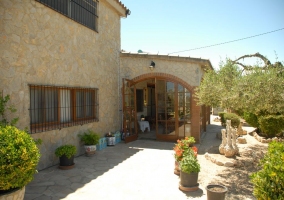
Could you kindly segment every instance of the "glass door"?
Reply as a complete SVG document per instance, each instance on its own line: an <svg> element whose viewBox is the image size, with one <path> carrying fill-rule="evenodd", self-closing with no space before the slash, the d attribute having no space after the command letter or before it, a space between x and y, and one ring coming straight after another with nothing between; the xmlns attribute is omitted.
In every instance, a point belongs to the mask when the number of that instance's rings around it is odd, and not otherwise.
<svg viewBox="0 0 284 200"><path fill-rule="evenodd" d="M126 143L136 140L137 140L138 137L137 124L136 103L136 90L135 86L131 81L127 79L123 79L122 95L123 97L123 134L125 142Z"/></svg>
<svg viewBox="0 0 284 200"><path fill-rule="evenodd" d="M175 141L178 137L177 122L178 124L177 106L176 102L177 102L177 95L176 89L177 91L177 85L173 82L162 80L156 80L156 114L157 121L156 124L156 133L157 139L162 140L164 140Z"/></svg>
<svg viewBox="0 0 284 200"><path fill-rule="evenodd" d="M183 138L187 136L191 136L191 115L190 111L191 105L191 93L186 88L179 84L178 85L178 117L179 115L178 122L178 126L179 138Z"/></svg>

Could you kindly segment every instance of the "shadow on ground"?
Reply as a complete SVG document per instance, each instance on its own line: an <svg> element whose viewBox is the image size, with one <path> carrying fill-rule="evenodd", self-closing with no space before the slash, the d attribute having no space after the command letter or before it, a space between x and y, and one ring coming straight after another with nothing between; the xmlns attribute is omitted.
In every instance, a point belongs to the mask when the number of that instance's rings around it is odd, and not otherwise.
<svg viewBox="0 0 284 200"><path fill-rule="evenodd" d="M239 167L229 167L224 170L216 175L217 176L213 181L214 183L223 185L227 187L228 189L228 194L226 194L230 196L230 199L240 199L244 197L254 199L256 198L253 195L253 186L251 182L249 177L252 173L257 171L260 170L260 166L258 164L260 160L264 156L264 152L263 145L256 145L248 147L251 151L250 153L244 153L241 158L241 156L236 156L235 159L243 162L243 166ZM253 159L251 153L252 152L254 153Z"/></svg>
<svg viewBox="0 0 284 200"><path fill-rule="evenodd" d="M159 151L157 152L163 152L163 150L172 150L174 143L166 142L150 141L138 140L138 141L126 144L120 143L112 147L107 147L101 151L97 151L95 155L90 157L83 155L75 158L75 168L68 170L62 170L55 166L49 168L41 171L35 175L35 179L31 183L26 186L25 200L38 199L42 200L49 199L62 199L66 198L77 199L69 196L70 195L77 195L78 191L83 191L90 187L90 183L94 183L95 180L106 181L100 177L104 176L111 180L112 175L116 178L117 184L123 184L124 180L127 184L127 180L129 178L125 172L129 171L130 175L136 172L136 164L132 164L133 161L129 162L129 160L133 160L139 167L143 167L143 163L140 163L142 158L144 163L145 158L138 152L150 152L154 149ZM118 171L115 167L120 166L119 169L124 165L130 167L122 171ZM106 186L102 185L108 183L101 183L101 190L107 190ZM150 162L155 162L155 158L150 158ZM105 192L99 191L95 194L102 194ZM100 186L96 186L96 191L100 189ZM145 164L145 171L148 166ZM110 181L110 185L115 184ZM122 188L122 190L126 190L128 188ZM158 162L156 167L160 165ZM137 179L138 183L141 180ZM131 163L126 165L125 163ZM162 162L161 165L165 165ZM77 191L76 194L73 192Z"/></svg>

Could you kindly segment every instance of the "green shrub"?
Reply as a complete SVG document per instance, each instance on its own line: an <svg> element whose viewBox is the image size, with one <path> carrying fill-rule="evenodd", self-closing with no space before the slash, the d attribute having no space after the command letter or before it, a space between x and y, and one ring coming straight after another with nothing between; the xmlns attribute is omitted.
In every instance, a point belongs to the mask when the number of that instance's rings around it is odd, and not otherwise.
<svg viewBox="0 0 284 200"><path fill-rule="evenodd" d="M70 158L76 154L77 150L75 146L73 145L64 145L59 147L58 147L55 152L55 155L58 157L60 157L64 155L68 158Z"/></svg>
<svg viewBox="0 0 284 200"><path fill-rule="evenodd" d="M40 154L35 142L31 136L27 132L20 130L13 126L6 126L4 127L0 127L0 186L0 190L7 190L15 188L21 188L28 184L33 179L33 175L37 172L36 168L40 158Z"/></svg>
<svg viewBox="0 0 284 200"><path fill-rule="evenodd" d="M250 177L254 187L253 192L254 196L259 200L275 199L283 199L284 195L284 143L278 142L271 142L269 145L267 154L264 157L260 162L262 168L260 171L253 173Z"/></svg>
<svg viewBox="0 0 284 200"><path fill-rule="evenodd" d="M84 142L85 145L95 145L99 143L100 136L98 134L91 130L88 130L88 131L78 135L80 138L82 142Z"/></svg>
<svg viewBox="0 0 284 200"><path fill-rule="evenodd" d="M197 159L195 155L194 154L193 150L189 149L189 152L186 154L185 155L180 162L180 166L181 170L182 171L189 174L192 173L196 173L200 172L200 164L199 164Z"/></svg>
<svg viewBox="0 0 284 200"><path fill-rule="evenodd" d="M259 127L258 118L255 114L251 113L244 112L243 115L243 117L247 123L253 127Z"/></svg>
<svg viewBox="0 0 284 200"><path fill-rule="evenodd" d="M259 126L263 135L270 138L276 136L284 130L284 115L266 115L268 116L263 116L259 117L258 122L259 122Z"/></svg>
<svg viewBox="0 0 284 200"><path fill-rule="evenodd" d="M233 113L226 113L224 114L225 124L227 120L231 120L231 126L235 128L237 128L239 126L240 122L240 117L237 115Z"/></svg>
<svg viewBox="0 0 284 200"><path fill-rule="evenodd" d="M219 112L218 115L220 117L221 121L221 125L224 126L226 125L226 122L224 116L226 113L224 112Z"/></svg>

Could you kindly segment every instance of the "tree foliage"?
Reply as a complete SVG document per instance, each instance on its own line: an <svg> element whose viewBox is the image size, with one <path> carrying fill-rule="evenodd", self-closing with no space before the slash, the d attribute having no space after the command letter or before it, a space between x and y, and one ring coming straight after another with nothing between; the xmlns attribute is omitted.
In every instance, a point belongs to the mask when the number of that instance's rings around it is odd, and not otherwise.
<svg viewBox="0 0 284 200"><path fill-rule="evenodd" d="M280 115L284 117L284 68L282 63L278 62L273 64L265 57L258 53L251 55L245 55L233 61L228 58L225 63L222 63L219 70L213 72L213 70L206 72L200 85L196 90L196 99L199 105L204 105L214 107L220 107L226 109L232 110L245 116L255 116L254 122L255 125L259 125L258 118L261 117L271 115L275 116ZM256 57L263 60L264 66L260 66L259 64L252 66L240 63L238 60L250 57ZM261 123L265 123L262 119Z"/></svg>
<svg viewBox="0 0 284 200"><path fill-rule="evenodd" d="M216 71L211 70L206 72L201 83L199 87L196 88L195 93L196 98L199 105L203 105L215 107L228 108L234 108L234 105L237 100L238 96L238 92L236 90L236 86L241 77L242 72L237 65L236 65L231 61L227 59L225 63L220 65L220 70Z"/></svg>

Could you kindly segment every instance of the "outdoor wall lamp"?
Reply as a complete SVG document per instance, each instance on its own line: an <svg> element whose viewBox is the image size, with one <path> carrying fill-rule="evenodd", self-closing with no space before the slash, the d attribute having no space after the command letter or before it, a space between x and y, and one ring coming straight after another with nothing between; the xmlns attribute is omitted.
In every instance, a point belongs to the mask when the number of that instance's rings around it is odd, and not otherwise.
<svg viewBox="0 0 284 200"><path fill-rule="evenodd" d="M155 67L155 64L152 60L149 67L152 71Z"/></svg>

